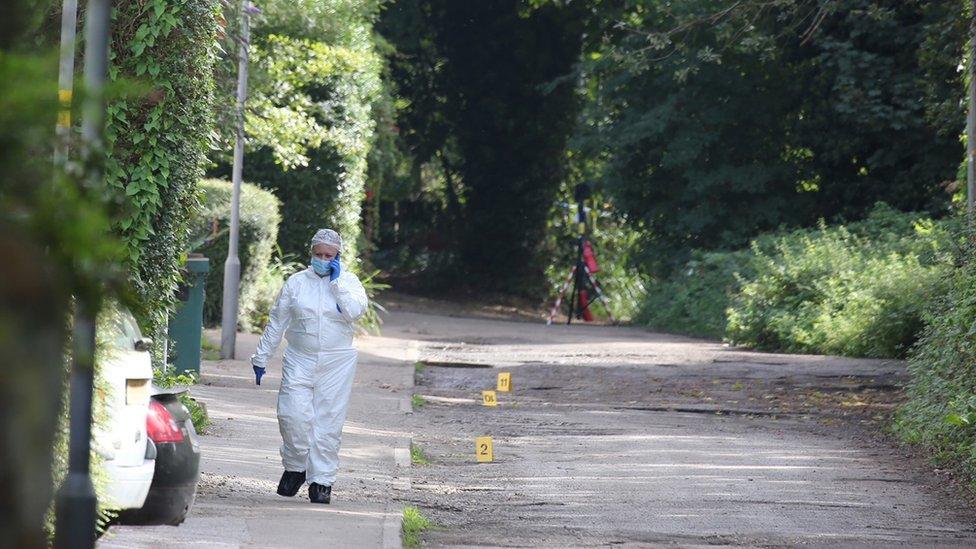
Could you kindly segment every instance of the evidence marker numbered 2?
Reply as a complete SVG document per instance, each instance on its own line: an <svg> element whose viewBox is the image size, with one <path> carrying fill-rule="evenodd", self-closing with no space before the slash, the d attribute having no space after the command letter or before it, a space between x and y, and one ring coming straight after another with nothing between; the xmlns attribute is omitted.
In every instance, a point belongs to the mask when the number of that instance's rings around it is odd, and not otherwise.
<svg viewBox="0 0 976 549"><path fill-rule="evenodd" d="M477 462L482 463L493 462L493 449L492 438L489 436L476 437L476 456Z"/></svg>

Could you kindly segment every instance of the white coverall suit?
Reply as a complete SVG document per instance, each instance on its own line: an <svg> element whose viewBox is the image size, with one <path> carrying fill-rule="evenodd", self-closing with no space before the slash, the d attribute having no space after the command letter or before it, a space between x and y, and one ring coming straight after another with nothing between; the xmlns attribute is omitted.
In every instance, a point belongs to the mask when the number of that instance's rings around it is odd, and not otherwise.
<svg viewBox="0 0 976 549"><path fill-rule="evenodd" d="M280 432L283 440L280 452L285 471L305 472L308 482L328 486L334 483L338 468L338 456L342 427L345 419L357 361L357 351L353 347L354 323L367 309L367 297L361 281L353 274L344 269L335 281L330 281L329 276L320 277L310 267L291 276L284 285L271 311L269 321L251 363L264 368L279 345L283 334L288 342L283 359L282 381L278 397L277 411Z"/></svg>

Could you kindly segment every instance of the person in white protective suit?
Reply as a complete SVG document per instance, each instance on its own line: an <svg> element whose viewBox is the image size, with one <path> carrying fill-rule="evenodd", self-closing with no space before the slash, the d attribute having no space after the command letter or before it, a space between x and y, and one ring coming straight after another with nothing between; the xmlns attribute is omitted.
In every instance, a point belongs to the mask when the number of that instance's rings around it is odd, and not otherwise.
<svg viewBox="0 0 976 549"><path fill-rule="evenodd" d="M280 432L283 440L280 452L284 469L277 491L281 495L291 497L308 481L310 500L315 503L331 503L331 487L336 479L340 441L357 362L357 351L353 348L354 322L367 310L367 296L361 283L355 275L342 268L339 257L342 250L342 240L336 231L321 228L311 239L311 267L291 276L284 285L270 313L270 319L251 362L259 386L269 358L274 354L283 336L288 342L283 359L282 380L278 396L277 411Z"/></svg>

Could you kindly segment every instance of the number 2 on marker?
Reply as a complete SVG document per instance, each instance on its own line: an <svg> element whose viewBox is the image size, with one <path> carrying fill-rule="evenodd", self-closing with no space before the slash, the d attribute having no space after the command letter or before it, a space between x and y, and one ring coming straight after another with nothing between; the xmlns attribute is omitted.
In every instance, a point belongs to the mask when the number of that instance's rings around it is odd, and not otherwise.
<svg viewBox="0 0 976 549"><path fill-rule="evenodd" d="M492 440L490 436L476 437L476 456L477 462L493 462L493 449Z"/></svg>
<svg viewBox="0 0 976 549"><path fill-rule="evenodd" d="M509 392L511 389L511 374L508 372L503 372L498 374L497 387L498 392Z"/></svg>

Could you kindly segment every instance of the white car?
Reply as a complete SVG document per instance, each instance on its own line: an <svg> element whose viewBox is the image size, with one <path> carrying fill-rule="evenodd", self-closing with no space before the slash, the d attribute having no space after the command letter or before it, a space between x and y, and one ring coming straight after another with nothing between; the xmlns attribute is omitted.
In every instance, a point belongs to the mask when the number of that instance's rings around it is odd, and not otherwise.
<svg viewBox="0 0 976 549"><path fill-rule="evenodd" d="M112 318L107 327L108 352L100 364L101 379L108 385L107 390L96 390L96 399L104 400L108 419L107 424L94 427L93 448L103 458L109 481L105 493L98 494L111 508L130 509L142 507L153 479L156 453L156 448L147 435L147 416L149 409L153 374L149 349L151 341L143 337L134 318L128 310L121 308L112 314Z"/></svg>

